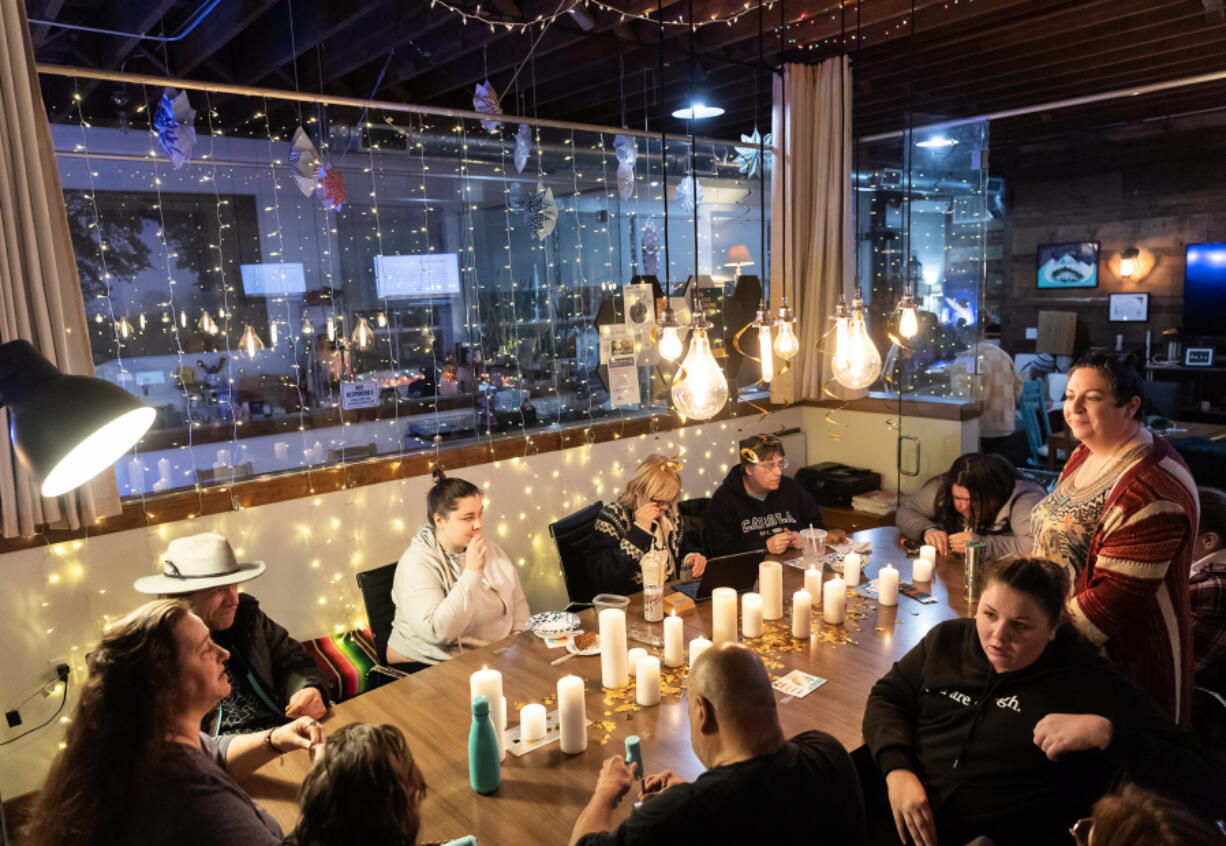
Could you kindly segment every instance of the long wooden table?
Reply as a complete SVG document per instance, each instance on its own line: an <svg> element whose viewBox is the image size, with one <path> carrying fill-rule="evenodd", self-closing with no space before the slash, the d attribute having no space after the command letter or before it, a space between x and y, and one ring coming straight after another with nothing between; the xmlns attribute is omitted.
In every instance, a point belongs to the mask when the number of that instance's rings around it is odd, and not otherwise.
<svg viewBox="0 0 1226 846"><path fill-rule="evenodd" d="M580 808L586 804L604 758L623 753L625 736L640 735L647 773L667 768L690 780L704 770L691 751L686 705L682 700L685 669L663 670L664 694L659 706L641 708L634 704L633 685L614 692L601 690L600 656L573 658L555 667L550 662L566 653L526 632L450 660L336 706L325 721L330 731L352 722L389 723L401 727L425 776L429 791L423 807L422 841L443 841L472 832L485 844L565 843ZM789 700L777 693L781 722L788 737L816 727L835 736L850 750L862 743L861 719L871 685L937 622L966 614L961 560L939 559L931 588L936 604L922 604L900 594L898 607L879 607L877 601L849 594L845 626L826 626L815 609L812 638L801 642L790 637L791 593L803 586L802 571L784 564L785 618L768 623L765 636L745 642L761 654L773 678L797 668L829 680L806 697ZM566 673L587 679L588 749L577 756L563 755L555 743L520 757L508 753L502 764L502 785L493 796L478 796L468 785L469 674L487 665L502 671L510 727L517 723L519 704L547 701L547 709L555 708L556 681ZM309 765L305 752L295 752L265 766L243 784L288 832L297 821L296 790ZM893 526L858 532L853 539L873 542L873 551L864 576L871 579L887 561L899 570L902 581L910 581L911 567ZM663 651L642 641L662 641L662 624L643 621L640 595L627 608L628 646L643 646L657 656ZM684 616L686 640L711 634L711 602ZM590 609L581 615L585 626L594 631L594 614ZM624 802L615 821L630 813L633 802Z"/></svg>

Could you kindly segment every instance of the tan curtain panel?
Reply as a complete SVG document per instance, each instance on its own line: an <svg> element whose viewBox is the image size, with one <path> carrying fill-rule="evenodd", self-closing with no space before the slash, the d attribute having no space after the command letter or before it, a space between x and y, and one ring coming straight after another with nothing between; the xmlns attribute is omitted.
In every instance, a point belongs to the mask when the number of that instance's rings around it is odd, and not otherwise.
<svg viewBox="0 0 1226 846"><path fill-rule="evenodd" d="M94 375L85 314L48 121L40 93L23 0L0 0L0 341L27 339L65 373ZM44 524L76 529L121 510L113 471L109 470L75 492L53 499L42 499L32 479L17 464L7 434L9 427L8 412L0 412L0 422L6 435L0 448L0 521L4 537L34 534Z"/></svg>
<svg viewBox="0 0 1226 846"><path fill-rule="evenodd" d="M772 131L776 154L772 186L770 289L772 307L777 309L781 295L786 293L797 318L800 350L790 371L772 382L772 402L830 398L823 385L841 397L849 394L833 381L829 355L819 352L819 342L828 351L833 350L833 334L823 340L833 325L831 317L840 294L851 289L854 263L850 181L851 177L852 79L847 56L827 60L817 66L785 65L783 78L774 77Z"/></svg>

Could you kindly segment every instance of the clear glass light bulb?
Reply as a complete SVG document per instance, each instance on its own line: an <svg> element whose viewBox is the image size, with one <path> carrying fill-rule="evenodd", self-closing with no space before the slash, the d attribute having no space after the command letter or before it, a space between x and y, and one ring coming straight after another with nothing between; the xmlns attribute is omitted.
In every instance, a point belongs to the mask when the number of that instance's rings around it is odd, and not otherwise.
<svg viewBox="0 0 1226 846"><path fill-rule="evenodd" d="M909 339L915 336L919 330L916 308L906 307L901 310L899 324L899 331L902 336Z"/></svg>
<svg viewBox="0 0 1226 846"><path fill-rule="evenodd" d="M774 344L774 353L786 361L790 361L798 353L799 345L791 321L780 321Z"/></svg>
<svg viewBox="0 0 1226 846"><path fill-rule="evenodd" d="M376 325L380 328L385 328L388 324L388 320L385 312L380 311L376 318Z"/></svg>
<svg viewBox="0 0 1226 846"><path fill-rule="evenodd" d="M333 317L329 316L326 322L326 329L327 339L330 341L335 341L336 335L336 323Z"/></svg>
<svg viewBox="0 0 1226 846"><path fill-rule="evenodd" d="M240 351L250 358L254 358L257 352L263 350L265 346L250 324L246 324L242 335L239 342Z"/></svg>
<svg viewBox="0 0 1226 846"><path fill-rule="evenodd" d="M355 347L362 350L368 349L371 345L373 341L373 331L369 325L365 317L359 317L359 322L352 334L351 339Z"/></svg>
<svg viewBox="0 0 1226 846"><path fill-rule="evenodd" d="M678 374L671 387L671 395L677 410L687 418L698 420L708 420L722 409L728 398L727 380L712 354L705 327L694 326L690 342L689 349Z"/></svg>
<svg viewBox="0 0 1226 846"><path fill-rule="evenodd" d="M116 330L119 337L125 340L130 338L133 333L133 328L131 324L125 316L121 316L120 320L116 323Z"/></svg>
<svg viewBox="0 0 1226 846"><path fill-rule="evenodd" d="M875 382L879 376L882 365L880 355L868 334L866 325L862 315L857 309L846 321L846 328L840 327L837 337L839 345L835 355L834 366L836 380L847 388L857 390L867 388Z"/></svg>
<svg viewBox="0 0 1226 846"><path fill-rule="evenodd" d="M758 328L759 352L762 374L762 381L768 383L772 380L774 375L773 348L771 336L771 328L769 324L763 324Z"/></svg>
<svg viewBox="0 0 1226 846"><path fill-rule="evenodd" d="M1137 261L1132 258L1121 258L1119 265L1119 275L1124 278L1131 278L1136 271Z"/></svg>
<svg viewBox="0 0 1226 846"><path fill-rule="evenodd" d="M684 351L677 327L664 327L660 332L657 345L660 356L667 361L674 362L679 359Z"/></svg>
<svg viewBox="0 0 1226 846"><path fill-rule="evenodd" d="M278 331L276 322L271 322L269 326L270 334L270 344L274 349L278 343Z"/></svg>

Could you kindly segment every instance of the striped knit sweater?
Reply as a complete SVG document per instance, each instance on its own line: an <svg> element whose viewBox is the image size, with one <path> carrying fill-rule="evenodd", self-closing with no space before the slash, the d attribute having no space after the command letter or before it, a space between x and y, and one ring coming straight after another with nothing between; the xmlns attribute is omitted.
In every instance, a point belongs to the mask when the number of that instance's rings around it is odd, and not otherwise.
<svg viewBox="0 0 1226 846"><path fill-rule="evenodd" d="M1104 649L1115 665L1153 695L1175 721L1186 727L1189 721L1193 678L1192 636L1188 586L1194 537L1199 518L1199 500L1190 470L1170 444L1155 435L1153 448L1123 471L1108 495L1098 524L1093 530L1085 564L1078 577L1067 607L1078 630L1094 644ZM1082 445L1069 458L1060 481L1075 472L1091 453Z"/></svg>
<svg viewBox="0 0 1226 846"><path fill-rule="evenodd" d="M604 505L595 523L588 549L588 571L597 592L606 592L627 595L642 590L642 575L639 562L643 555L653 548L654 535L634 523L634 511L627 506L615 501ZM670 507L665 519L664 532L667 550L671 556L667 572L663 574L666 581L676 578L678 567L692 551L685 542L676 507Z"/></svg>

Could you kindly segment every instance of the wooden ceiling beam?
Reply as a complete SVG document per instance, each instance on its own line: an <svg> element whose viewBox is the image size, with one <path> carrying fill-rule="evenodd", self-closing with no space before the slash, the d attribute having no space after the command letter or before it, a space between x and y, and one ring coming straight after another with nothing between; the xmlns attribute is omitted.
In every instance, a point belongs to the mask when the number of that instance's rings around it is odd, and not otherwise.
<svg viewBox="0 0 1226 846"><path fill-rule="evenodd" d="M254 86L278 68L288 67L299 57L319 44L360 23L375 26L369 18L379 7L373 3L338 4L324 0L297 0L293 6L294 33L291 40L288 0L277 4L246 30L241 38L233 41L227 52L237 65L236 76Z"/></svg>
<svg viewBox="0 0 1226 846"><path fill-rule="evenodd" d="M277 0L232 0L218 4L184 40L169 46L171 69L175 75L187 77L203 63L235 38L276 4Z"/></svg>
<svg viewBox="0 0 1226 846"><path fill-rule="evenodd" d="M32 19L53 21L57 19L64 5L65 0L28 0L26 9L27 13L27 18ZM37 51L47 38L51 28L44 25L36 25L30 24L30 34L33 48Z"/></svg>

